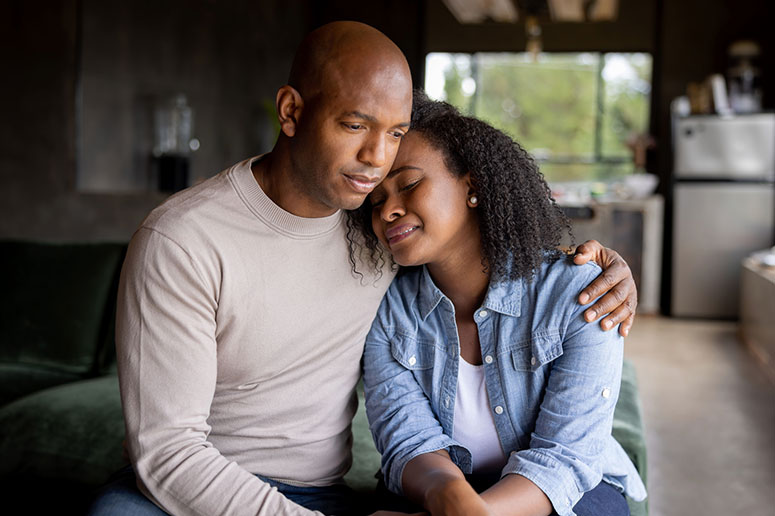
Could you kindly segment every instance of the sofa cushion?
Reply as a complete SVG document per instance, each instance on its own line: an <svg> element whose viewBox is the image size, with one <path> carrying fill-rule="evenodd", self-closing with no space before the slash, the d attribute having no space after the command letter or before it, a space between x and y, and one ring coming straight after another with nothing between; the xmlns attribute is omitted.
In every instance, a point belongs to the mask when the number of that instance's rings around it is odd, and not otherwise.
<svg viewBox="0 0 775 516"><path fill-rule="evenodd" d="M71 483L95 486L100 484L125 463L122 454L122 443L124 436L124 424L116 375L111 375L53 387L22 398L0 408L0 476L16 478L61 479Z"/></svg>
<svg viewBox="0 0 775 516"><path fill-rule="evenodd" d="M632 362L625 360L623 365L621 386L619 398L615 409L612 434L615 439L620 443L637 469L645 486L647 484L647 472L645 436L641 405L638 393L637 381L635 368ZM643 516L647 514L648 500L637 502L628 499L631 516Z"/></svg>
<svg viewBox="0 0 775 516"><path fill-rule="evenodd" d="M353 444L353 463L351 468L345 476L345 480L350 487L359 492L373 492L377 484L376 474L381 469L381 457L374 444L367 417L366 415L362 382L359 382L358 389L359 404L352 424Z"/></svg>
<svg viewBox="0 0 775 516"><path fill-rule="evenodd" d="M23 364L5 363L0 363L0 407L14 400L46 388L83 379L80 374L73 373Z"/></svg>
<svg viewBox="0 0 775 516"><path fill-rule="evenodd" d="M0 301L0 362L36 365L69 373L84 374L98 370L109 361L113 344L112 326L118 277L126 246L118 243L76 244L53 244L3 240L0 244L0 271L5 294Z"/></svg>

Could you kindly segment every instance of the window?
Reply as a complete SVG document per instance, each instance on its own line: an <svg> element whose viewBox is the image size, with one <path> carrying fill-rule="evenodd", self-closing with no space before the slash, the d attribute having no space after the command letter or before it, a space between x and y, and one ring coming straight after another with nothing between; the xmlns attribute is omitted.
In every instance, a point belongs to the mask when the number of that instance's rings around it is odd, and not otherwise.
<svg viewBox="0 0 775 516"><path fill-rule="evenodd" d="M612 180L634 172L633 155L627 141L648 133L652 62L651 55L642 53L542 53L535 62L528 53L487 53L465 54L432 53L427 55L425 89L432 98L448 101L466 113L483 119L512 136L538 160L542 171L549 181Z"/></svg>

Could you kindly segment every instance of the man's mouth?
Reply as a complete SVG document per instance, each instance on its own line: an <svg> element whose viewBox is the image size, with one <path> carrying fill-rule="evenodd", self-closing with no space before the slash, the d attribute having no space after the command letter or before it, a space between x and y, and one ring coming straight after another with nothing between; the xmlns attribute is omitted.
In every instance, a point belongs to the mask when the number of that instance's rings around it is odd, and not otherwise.
<svg viewBox="0 0 775 516"><path fill-rule="evenodd" d="M359 175L352 175L344 174L344 176L350 186L356 191L363 194L368 194L376 187L379 182L379 178Z"/></svg>
<svg viewBox="0 0 775 516"><path fill-rule="evenodd" d="M412 225L408 224L402 224L402 225L391 228L386 231L385 236L387 240L389 245L391 246L405 239L413 234L415 230L419 229L419 226Z"/></svg>

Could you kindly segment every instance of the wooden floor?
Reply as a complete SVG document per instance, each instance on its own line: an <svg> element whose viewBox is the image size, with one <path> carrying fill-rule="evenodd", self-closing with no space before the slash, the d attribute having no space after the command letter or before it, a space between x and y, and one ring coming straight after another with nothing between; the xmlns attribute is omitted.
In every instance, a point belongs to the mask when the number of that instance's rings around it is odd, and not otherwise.
<svg viewBox="0 0 775 516"><path fill-rule="evenodd" d="M738 341L736 323L639 316L625 344L625 353L636 365L645 421L648 452L648 484L651 516L775 516L775 385L762 367Z"/></svg>

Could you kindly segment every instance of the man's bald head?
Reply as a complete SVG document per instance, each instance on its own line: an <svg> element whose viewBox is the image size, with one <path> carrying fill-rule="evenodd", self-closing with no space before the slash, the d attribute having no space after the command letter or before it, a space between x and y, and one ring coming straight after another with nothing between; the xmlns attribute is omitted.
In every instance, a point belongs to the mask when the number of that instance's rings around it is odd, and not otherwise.
<svg viewBox="0 0 775 516"><path fill-rule="evenodd" d="M290 212L303 217L318 217L330 215L337 209L354 209L361 205L368 193L387 175L394 160L402 137L410 126L412 98L412 81L407 61L400 49L382 33L367 25L353 22L335 22L319 28L306 37L297 52L288 83L277 91L276 107L281 130L271 156L272 165L283 173L257 177L263 188L268 188L270 197Z"/></svg>
<svg viewBox="0 0 775 516"><path fill-rule="evenodd" d="M296 89L307 102L311 101L320 93L337 94L329 90L344 82L354 81L359 84L376 73L384 76L386 72L402 82L411 84L411 77L408 64L401 50L386 36L376 29L363 23L347 21L339 21L324 25L310 33L301 44L296 53L289 77L289 85Z"/></svg>

